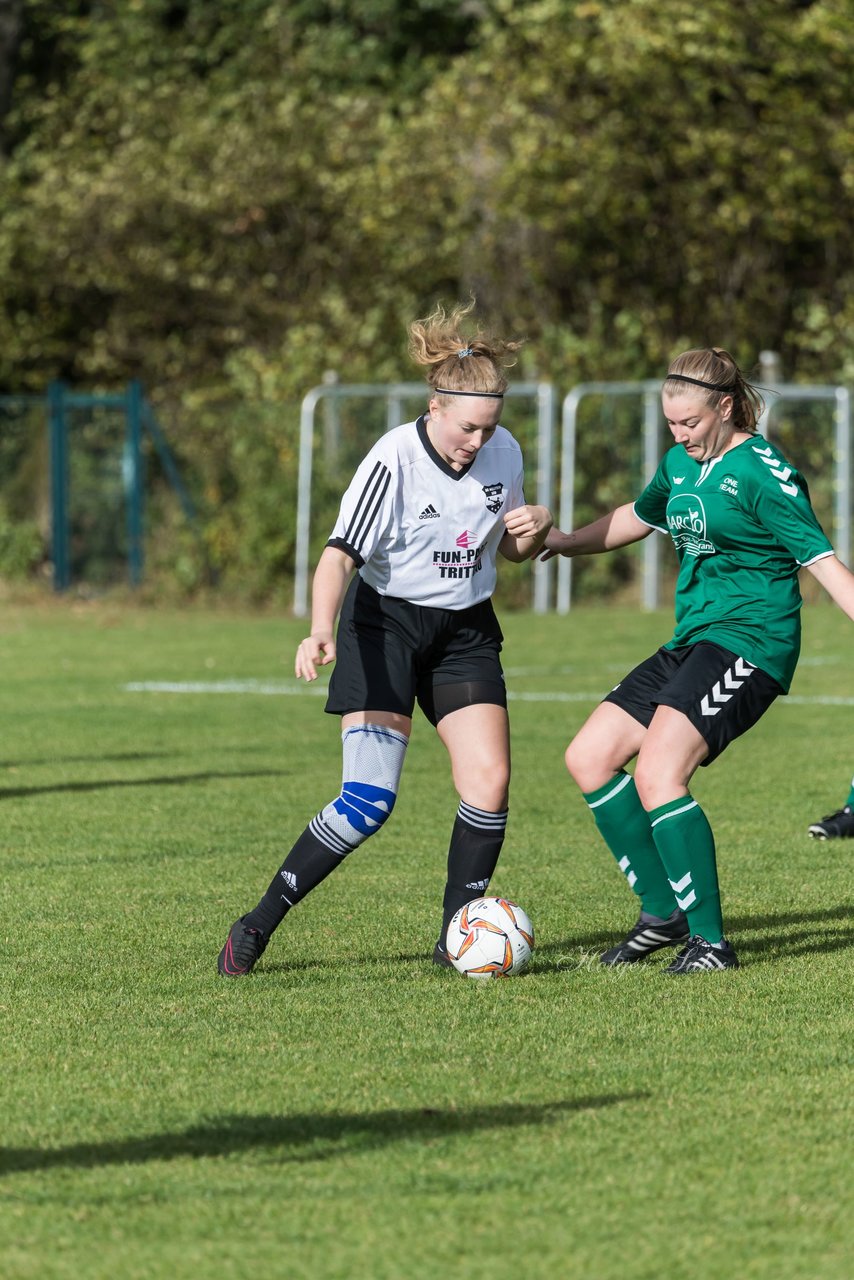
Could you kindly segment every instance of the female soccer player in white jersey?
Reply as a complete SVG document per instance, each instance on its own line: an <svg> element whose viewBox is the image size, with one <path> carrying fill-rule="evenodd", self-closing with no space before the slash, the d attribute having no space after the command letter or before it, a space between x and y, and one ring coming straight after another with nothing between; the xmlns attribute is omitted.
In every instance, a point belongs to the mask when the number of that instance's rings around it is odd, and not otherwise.
<svg viewBox="0 0 854 1280"><path fill-rule="evenodd" d="M525 504L521 448L499 421L506 387L505 358L522 344L485 335L462 336L472 306L441 309L410 326L410 355L426 369L431 392L426 414L383 435L363 460L343 498L337 521L314 575L311 632L297 647L295 675L312 682L319 667L335 662L325 711L342 716L343 776L340 792L308 823L258 904L234 923L217 961L220 975L248 975L284 916L387 820L395 803L416 700L446 747L459 802L450 840L442 926L433 959L445 965L444 937L449 920L464 903L485 893L499 856L507 823L510 758L505 686L499 657L502 636L491 602L496 579L496 554L520 563L539 551L553 520L547 508Z"/></svg>
<svg viewBox="0 0 854 1280"><path fill-rule="evenodd" d="M601 955L604 965L630 964L663 947L685 943L665 972L679 974L737 967L736 951L724 937L713 835L706 817L688 789L696 767L710 764L730 742L753 725L778 695L787 692L800 653L799 569L806 566L839 606L854 620L854 576L836 557L812 510L805 481L776 448L755 432L763 401L727 352L717 348L686 351L674 360L661 389L664 413L675 442L639 499L574 532L550 531L542 558L605 552L642 539L655 529L671 534L679 562L675 634L658 652L635 668L599 705L567 748L566 765L583 793L601 834L640 901L640 917L623 942ZM633 777L624 767L636 757Z"/></svg>

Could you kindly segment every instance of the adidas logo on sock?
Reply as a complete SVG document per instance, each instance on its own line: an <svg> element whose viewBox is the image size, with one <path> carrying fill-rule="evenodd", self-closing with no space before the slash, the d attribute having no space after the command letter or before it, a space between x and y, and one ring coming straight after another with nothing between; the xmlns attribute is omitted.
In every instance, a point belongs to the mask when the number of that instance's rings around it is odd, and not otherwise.
<svg viewBox="0 0 854 1280"><path fill-rule="evenodd" d="M465 887L478 893L484 893L489 884L489 879L483 879L467 883Z"/></svg>
<svg viewBox="0 0 854 1280"><path fill-rule="evenodd" d="M281 877L292 891L297 891L297 878L292 872L283 870L280 873Z"/></svg>
<svg viewBox="0 0 854 1280"><path fill-rule="evenodd" d="M440 518L440 514L431 503L422 512L419 516L419 520L423 520Z"/></svg>

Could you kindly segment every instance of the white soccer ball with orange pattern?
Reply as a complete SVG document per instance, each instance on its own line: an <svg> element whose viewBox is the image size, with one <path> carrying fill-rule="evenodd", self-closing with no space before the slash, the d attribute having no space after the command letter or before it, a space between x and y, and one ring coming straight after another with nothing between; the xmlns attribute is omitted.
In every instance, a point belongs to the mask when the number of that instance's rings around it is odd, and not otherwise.
<svg viewBox="0 0 854 1280"><path fill-rule="evenodd" d="M482 979L515 975L524 970L530 961L534 945L534 930L529 917L517 903L497 896L474 899L458 911L449 923L446 944L448 957L459 973L467 977Z"/></svg>

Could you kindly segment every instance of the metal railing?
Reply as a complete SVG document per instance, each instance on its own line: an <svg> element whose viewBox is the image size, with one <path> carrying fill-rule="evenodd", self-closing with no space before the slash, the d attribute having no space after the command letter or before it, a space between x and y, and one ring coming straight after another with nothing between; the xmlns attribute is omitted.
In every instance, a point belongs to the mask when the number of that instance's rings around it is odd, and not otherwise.
<svg viewBox="0 0 854 1280"><path fill-rule="evenodd" d="M71 586L71 520L70 487L72 432L68 417L73 410L114 410L124 420L124 429L121 447L121 485L124 497L128 579L131 586L137 586L142 582L144 567L144 438L148 436L188 520L194 524L196 511L152 409L145 397L141 383L135 380L128 383L121 393L83 393L72 390L60 380L49 383L45 395L20 395L0 396L0 408L16 410L41 406L46 408L49 448L51 524L50 529L50 549L54 590L61 592Z"/></svg>
<svg viewBox="0 0 854 1280"><path fill-rule="evenodd" d="M560 463L561 485L558 524L564 530L572 530L574 518L578 410L584 398L592 395L637 397L642 400L643 464L637 494L651 479L660 461L663 419L660 406L661 379L630 382L590 382L577 385L565 397L562 405ZM774 394L766 399L766 408L758 424L759 431L770 437L773 433L773 417L779 406L788 401L832 402L834 407L834 515L832 538L838 557L850 566L852 515L851 397L848 388L840 385L815 385L779 383L769 388ZM656 609L659 601L659 539L652 535L642 543L641 603L644 609ZM572 559L558 557L556 612L566 614L571 609ZM627 493L626 502L634 495Z"/></svg>

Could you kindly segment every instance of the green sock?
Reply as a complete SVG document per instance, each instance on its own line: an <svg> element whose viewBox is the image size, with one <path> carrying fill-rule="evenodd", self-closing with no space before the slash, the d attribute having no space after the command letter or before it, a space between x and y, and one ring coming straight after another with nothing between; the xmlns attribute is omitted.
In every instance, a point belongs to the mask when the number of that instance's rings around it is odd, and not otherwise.
<svg viewBox="0 0 854 1280"><path fill-rule="evenodd" d="M690 794L669 802L650 811L649 816L654 839L679 907L686 912L691 936L701 936L710 943L719 943L723 936L723 929L713 832L703 811Z"/></svg>
<svg viewBox="0 0 854 1280"><path fill-rule="evenodd" d="M851 787L846 804L849 808L854 808L854 779L852 779Z"/></svg>
<svg viewBox="0 0 854 1280"><path fill-rule="evenodd" d="M651 831L649 817L640 802L632 775L621 771L604 786L583 796L592 812L598 828L633 891L641 900L642 909L652 915L662 918L670 916L676 908L676 901Z"/></svg>

